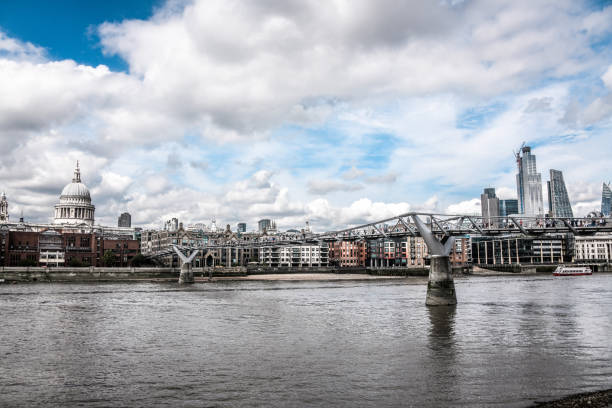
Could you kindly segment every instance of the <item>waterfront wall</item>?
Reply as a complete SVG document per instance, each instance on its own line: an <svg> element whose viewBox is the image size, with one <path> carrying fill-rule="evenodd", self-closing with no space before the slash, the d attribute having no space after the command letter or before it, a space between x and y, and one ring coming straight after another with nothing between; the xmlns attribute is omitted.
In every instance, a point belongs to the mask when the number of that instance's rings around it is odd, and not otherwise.
<svg viewBox="0 0 612 408"><path fill-rule="evenodd" d="M100 267L55 267L51 268L39 267L0 267L0 280L7 282L101 282L128 281L157 280L166 280L171 281L178 280L180 273L180 268L162 268L150 267L138 268L128 267L122 268ZM246 267L229 267L221 268L193 268L194 276L199 277L242 276L246 275Z"/></svg>
<svg viewBox="0 0 612 408"><path fill-rule="evenodd" d="M309 273L326 273L349 274L368 274L378 276L428 276L428 268L412 268L390 267L380 267L376 268L366 267L298 267L277 267L255 266L249 266L247 269L247 275L274 274Z"/></svg>
<svg viewBox="0 0 612 408"><path fill-rule="evenodd" d="M520 273L527 274L531 273L536 274L537 270L536 266L532 265L508 264L478 264L480 265L475 265L475 267L486 270L498 272L513 273Z"/></svg>
<svg viewBox="0 0 612 408"><path fill-rule="evenodd" d="M137 268L129 267L121 268L99 267L55 267L51 268L39 267L0 267L0 281L9 282L107 282L152 280L157 281L177 281L180 274L180 268L149 267ZM430 273L428 268L401 268L397 267L381 268L360 267L352 268L322 267L305 267L301 268L249 266L249 267L238 266L233 267L193 268L194 278L221 277L230 277L266 274L315 273L342 273L367 274L377 276L426 276ZM500 272L528 273L544 272L549 274L557 265L538 266L532 265L478 265L479 268ZM591 265L593 272L612 272L612 268L610 264ZM471 269L467 267L453 268L454 275L471 273Z"/></svg>
<svg viewBox="0 0 612 408"><path fill-rule="evenodd" d="M558 264L491 264L480 264L473 267L499 272L518 273L528 274L531 273L552 273L557 268ZM589 264L575 263L566 265L581 266L588 266L594 273L601 272L612 272L612 264L601 263L597 264Z"/></svg>
<svg viewBox="0 0 612 408"><path fill-rule="evenodd" d="M7 282L110 282L151 280L160 281L177 281L180 274L180 268L158 267L146 267L138 268L128 267L122 268L100 267L0 267L0 280ZM351 273L368 274L378 276L428 276L428 268L369 268L364 267L348 268L326 267L304 267L300 268L251 266L247 267L239 266L233 267L193 268L194 278L221 277L231 277L251 275L273 274L310 273L336 273L340 274ZM453 273L466 273L466 271L458 268Z"/></svg>

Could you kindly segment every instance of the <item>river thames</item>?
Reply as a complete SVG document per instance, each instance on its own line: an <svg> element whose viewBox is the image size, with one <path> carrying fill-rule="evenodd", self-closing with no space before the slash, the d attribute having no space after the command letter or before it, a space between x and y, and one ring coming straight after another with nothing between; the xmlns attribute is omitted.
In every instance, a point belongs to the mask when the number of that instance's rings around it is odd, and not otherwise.
<svg viewBox="0 0 612 408"><path fill-rule="evenodd" d="M429 308L424 305L426 286L418 279L328 282L258 282L236 281L204 283L183 287L173 284L36 284L0 286L0 311L3 320L0 335L0 406L194 406L430 406L487 406L522 407L570 394L610 388L612 374L612 274L556 278L548 276L473 277L456 279L458 306Z"/></svg>

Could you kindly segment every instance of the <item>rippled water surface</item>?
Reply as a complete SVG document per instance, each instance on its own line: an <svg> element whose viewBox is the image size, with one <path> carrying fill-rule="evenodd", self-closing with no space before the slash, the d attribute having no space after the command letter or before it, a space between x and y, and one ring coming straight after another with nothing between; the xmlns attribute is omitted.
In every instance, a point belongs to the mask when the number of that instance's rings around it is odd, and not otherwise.
<svg viewBox="0 0 612 408"><path fill-rule="evenodd" d="M183 287L172 284L41 284L0 286L0 406L351 406L528 406L534 401L612 386L612 274L581 277L473 277L456 281L459 304L456 308L426 308L424 304L426 286L406 280L393 281L309 282L215 282Z"/></svg>

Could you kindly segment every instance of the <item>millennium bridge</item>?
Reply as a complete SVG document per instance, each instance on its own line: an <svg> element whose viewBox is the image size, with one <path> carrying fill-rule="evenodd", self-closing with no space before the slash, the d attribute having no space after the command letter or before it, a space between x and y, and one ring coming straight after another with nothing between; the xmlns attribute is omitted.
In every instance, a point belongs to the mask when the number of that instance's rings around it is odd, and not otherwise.
<svg viewBox="0 0 612 408"><path fill-rule="evenodd" d="M239 248L292 245L310 243L322 244L336 241L357 240L374 240L384 238L422 237L426 244L431 258L426 305L448 305L457 304L449 257L456 236L520 236L533 237L557 234L565 234L580 236L612 231L612 220L594 212L585 217L566 218L510 216L487 217L468 215L454 215L417 212L410 212L393 217L344 229L319 233L288 233L269 236L264 235L247 241L236 240L216 241L197 247L175 245L170 248L147 255L152 258L163 257L173 253L177 253L182 263L179 283L193 283L191 262L199 251L230 247Z"/></svg>

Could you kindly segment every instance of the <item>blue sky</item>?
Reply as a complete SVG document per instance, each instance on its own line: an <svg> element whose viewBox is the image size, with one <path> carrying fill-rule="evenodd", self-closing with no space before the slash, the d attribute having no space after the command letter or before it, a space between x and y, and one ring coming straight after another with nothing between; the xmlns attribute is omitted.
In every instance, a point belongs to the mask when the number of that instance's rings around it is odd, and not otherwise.
<svg viewBox="0 0 612 408"><path fill-rule="evenodd" d="M95 66L103 63L115 71L127 71L128 65L120 58L116 56L104 55L95 30L97 25L107 22L115 22L127 19L146 19L152 16L155 8L164 4L159 0L135 0L131 1L113 0L98 1L60 0L51 1L29 0L9 1L0 2L0 25L4 33L12 37L31 42L45 49L51 59L72 59L79 63Z"/></svg>
<svg viewBox="0 0 612 408"><path fill-rule="evenodd" d="M502 198L516 197L514 151L524 141L533 146L544 183L551 167L563 171L575 213L584 214L598 207L602 181L609 181L612 120L612 5L608 2L542 1L416 1L409 2L336 0L325 5L315 1L254 2L240 1L28 1L0 2L0 85L5 97L0 99L0 134L4 147L0 164L0 189L6 190L12 215L21 212L31 221L48 221L63 185L70 181L75 160L81 160L84 180L92 192L98 223L113 224L120 213L128 209L135 224L154 228L175 215L187 224L215 219L221 224L245 221L252 229L260 218L275 218L280 228L300 228L308 219L317 230L376 220L413 209L462 214L479 212L479 195L484 187L494 186Z"/></svg>

